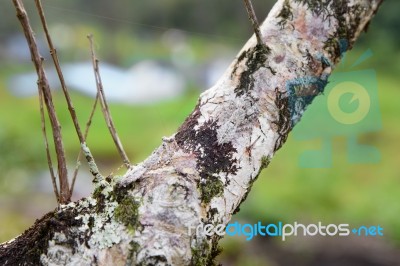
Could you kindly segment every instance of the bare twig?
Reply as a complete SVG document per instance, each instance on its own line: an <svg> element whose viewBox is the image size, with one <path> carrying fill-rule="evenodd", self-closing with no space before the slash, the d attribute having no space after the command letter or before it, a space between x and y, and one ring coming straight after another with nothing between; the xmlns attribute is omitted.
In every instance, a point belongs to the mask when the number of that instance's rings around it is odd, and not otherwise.
<svg viewBox="0 0 400 266"><path fill-rule="evenodd" d="M94 71L98 93L103 114L106 121L107 126L112 136L113 140L122 159L126 167L129 169L131 164L126 153L123 148L122 144L116 131L115 126L112 119L104 93L101 77L99 71L98 60L95 55L93 41L93 36L88 34L88 38L90 42L91 50L91 54Z"/></svg>
<svg viewBox="0 0 400 266"><path fill-rule="evenodd" d="M252 0L243 0L248 14L249 20L251 21L257 40L258 44L263 45L262 36L260 30L259 24L253 7L251 1Z"/></svg>
<svg viewBox="0 0 400 266"><path fill-rule="evenodd" d="M96 110L99 97L98 93L96 96L96 97L92 110L90 114L87 122L85 131L84 136L85 141L86 141L88 134L92 121L95 111ZM70 190L70 194L72 198L72 196L77 175L79 171L81 157L82 155L82 150L80 150L80 151L77 158L76 167L73 174L72 182Z"/></svg>
<svg viewBox="0 0 400 266"><path fill-rule="evenodd" d="M64 147L62 139L61 128L60 124L58 120L53 102L49 84L44 70L42 64L42 58L39 52L27 14L23 4L20 0L13 0L13 3L16 9L17 15L23 29L30 51L32 60L38 76L38 85L43 94L43 98L46 106L51 123L57 158L59 183L60 187L59 202L63 204L69 202L69 193L68 176L66 164Z"/></svg>
<svg viewBox="0 0 400 266"><path fill-rule="evenodd" d="M43 104L43 95L42 91L38 88L39 97L40 109L41 121L42 131L45 145L47 160L50 174L53 187L53 190L57 200L58 203L59 201L59 193L56 182L56 178L54 173L52 161L48 143L46 128L45 122L45 118Z"/></svg>
<svg viewBox="0 0 400 266"><path fill-rule="evenodd" d="M48 28L43 10L41 0L35 0L35 2L41 21L43 29L44 30L50 52L61 84L61 86L67 102L68 108L80 142L81 144L85 141L82 134L73 104L68 91L59 62L56 49L55 48L48 30Z"/></svg>
<svg viewBox="0 0 400 266"><path fill-rule="evenodd" d="M81 149L77 161L77 166L74 173L71 186L69 192L70 197L72 196L73 190L75 183L80 163L80 159L83 147L87 147L85 143L88 131L90 127L91 121L98 101L97 97L91 114L86 128L85 135L82 134L78 120L72 100L69 94L60 65L58 57L57 52L53 44L48 28L42 5L40 0L35 0L35 2L41 21L43 29L45 33L49 49L61 84L62 89L64 93L65 97L72 120L81 145ZM96 165L93 157L88 149L87 150L89 156L86 156L87 163ZM98 174L98 172L93 172L92 170L92 174Z"/></svg>

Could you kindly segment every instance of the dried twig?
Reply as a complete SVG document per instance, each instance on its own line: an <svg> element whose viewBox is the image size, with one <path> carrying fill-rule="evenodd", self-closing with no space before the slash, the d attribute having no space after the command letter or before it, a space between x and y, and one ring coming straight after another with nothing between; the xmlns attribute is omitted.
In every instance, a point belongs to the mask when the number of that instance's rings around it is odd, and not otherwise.
<svg viewBox="0 0 400 266"><path fill-rule="evenodd" d="M85 131L84 136L85 141L86 141L88 134L92 121L95 111L96 110L99 97L97 93L96 97L92 110L90 114L87 122ZM79 173L80 162L82 154L82 150L80 150L80 151L77 158L76 167L74 171L71 185L70 192L71 198L73 193L75 182L77 177L78 171Z"/></svg>
<svg viewBox="0 0 400 266"><path fill-rule="evenodd" d="M67 102L69 112L71 116L77 134L81 145L85 143L87 133L84 137L83 135L76 115L75 109L68 91L61 68L60 63L58 59L57 51L55 48L48 29L47 24L42 5L41 0L35 0L36 8L37 8L44 32L45 33L47 42L53 62L57 72L65 98ZM82 149L81 149L78 157L77 164L77 168L75 169L69 193L71 197L78 172L79 166L80 157L82 153ZM89 158L88 162L93 160L93 158Z"/></svg>
<svg viewBox="0 0 400 266"><path fill-rule="evenodd" d="M53 187L53 190L57 200L58 203L59 201L59 193L56 182L56 178L54 173L52 161L48 143L46 128L45 122L45 118L43 104L43 95L42 91L38 88L39 97L40 109L41 121L42 131L45 145L47 160L50 174Z"/></svg>
<svg viewBox="0 0 400 266"><path fill-rule="evenodd" d="M126 167L129 169L131 165L126 153L123 148L120 140L115 128L108 106L104 93L101 77L99 71L98 60L95 55L93 41L93 36L88 34L88 38L90 42L92 60L98 93L102 109L103 114L106 121L107 126L112 136L113 140L122 159Z"/></svg>
<svg viewBox="0 0 400 266"><path fill-rule="evenodd" d="M98 101L97 97L85 131L85 135L82 134L76 113L64 79L63 75L58 58L57 53L48 30L48 28L42 5L40 0L35 0L35 2L41 21L43 29L45 33L49 49L61 84L62 89L64 93L65 97L72 120L81 145L81 149L77 161L77 166L74 173L71 186L69 192L71 198L73 191L79 167L80 162L80 158L83 151L83 147L87 147L85 142L94 112ZM85 156L89 164L96 165L93 157L88 149L86 152L89 152L88 156ZM91 172L95 177L99 172Z"/></svg>
<svg viewBox="0 0 400 266"><path fill-rule="evenodd" d="M248 14L249 20L251 21L257 40L258 44L263 45L264 45L263 41L262 40L262 36L260 30L259 24L253 7L251 1L252 0L243 0L245 4L246 9Z"/></svg>
<svg viewBox="0 0 400 266"><path fill-rule="evenodd" d="M27 14L23 4L20 0L13 0L13 3L16 9L17 15L23 29L30 51L32 60L38 76L38 85L43 94L43 98L46 106L52 128L53 138L55 145L58 167L58 174L60 187L59 202L63 204L69 201L69 194L68 176L66 164L64 146L62 140L61 127L58 120L53 102L49 84L44 70L42 64L42 58L39 52Z"/></svg>
<svg viewBox="0 0 400 266"><path fill-rule="evenodd" d="M67 102L68 108L80 142L82 145L85 141L81 131L74 107L67 88L59 62L56 49L55 49L50 35L48 29L45 17L42 6L40 0L35 0L35 2L41 21L43 29L44 30L52 58L58 75L61 85L63 91Z"/></svg>

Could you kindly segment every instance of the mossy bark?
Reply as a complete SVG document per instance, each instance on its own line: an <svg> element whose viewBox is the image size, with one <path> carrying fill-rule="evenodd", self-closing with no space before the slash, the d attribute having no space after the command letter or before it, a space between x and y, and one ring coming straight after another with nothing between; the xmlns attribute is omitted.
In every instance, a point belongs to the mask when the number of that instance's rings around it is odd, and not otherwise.
<svg viewBox="0 0 400 266"><path fill-rule="evenodd" d="M267 166L275 153L284 143L290 131L316 96L322 93L329 76L340 59L343 52L350 48L376 12L382 0L303 0L278 0L260 29L264 45L258 44L254 35L247 43L226 72L214 86L202 94L194 110L174 135L164 139L161 145L145 161L129 170L124 176L114 178L111 182L107 179L97 180L94 196L64 206L38 220L33 227L14 240L0 245L0 265L31 265L211 265L219 252L217 236L210 237L187 230L201 224L227 224L249 192L261 170Z"/></svg>

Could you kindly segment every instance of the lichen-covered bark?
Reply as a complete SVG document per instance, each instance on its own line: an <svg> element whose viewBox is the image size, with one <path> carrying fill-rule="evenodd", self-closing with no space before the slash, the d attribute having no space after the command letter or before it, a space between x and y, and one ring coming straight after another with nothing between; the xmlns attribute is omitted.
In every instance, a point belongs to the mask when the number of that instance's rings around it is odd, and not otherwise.
<svg viewBox="0 0 400 266"><path fill-rule="evenodd" d="M284 143L289 132L300 119L306 108L316 96L322 93L328 78L343 52L351 48L354 42L376 12L382 0L279 0L261 27L263 45L258 44L254 35L247 43L217 84L202 94L193 112L173 136L163 139L162 145L145 161L131 169L123 176L110 179L99 178L93 196L75 203L71 203L45 216L18 238L0 247L0 265L33 264L62 265L210 265L218 251L218 236L210 237L196 234L194 229L190 235L188 228L201 224L227 224L249 192L260 171L267 166L274 154Z"/></svg>

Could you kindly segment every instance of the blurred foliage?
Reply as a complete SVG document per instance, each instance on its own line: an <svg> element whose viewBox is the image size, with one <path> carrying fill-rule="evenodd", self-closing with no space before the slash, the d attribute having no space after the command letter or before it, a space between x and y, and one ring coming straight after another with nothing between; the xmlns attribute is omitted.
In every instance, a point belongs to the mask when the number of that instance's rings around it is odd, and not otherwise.
<svg viewBox="0 0 400 266"><path fill-rule="evenodd" d="M214 35L214 37L223 37L241 38L244 34L249 35L251 27L248 22L246 13L242 1L218 0L219 1L207 0L197 0L193 1L177 0L155 0L141 1L119 0L118 3L106 0L90 0L86 1L78 0L59 1L47 0L42 0L46 13L49 18L53 16L68 21L68 24L80 24L84 23L99 26L111 29L118 29L125 28L131 30L137 30L144 35L151 35L152 31L163 31L170 28L177 28L194 34L205 35ZM0 9L2 21L0 25L0 31L3 36L10 34L14 34L17 29L14 20L14 11L10 2L4 1L0 1ZM260 18L265 17L265 10L269 10L274 2L273 0L252 0L253 4ZM34 1L25 1L29 11L34 9ZM37 19L37 17L32 16L33 21Z"/></svg>

